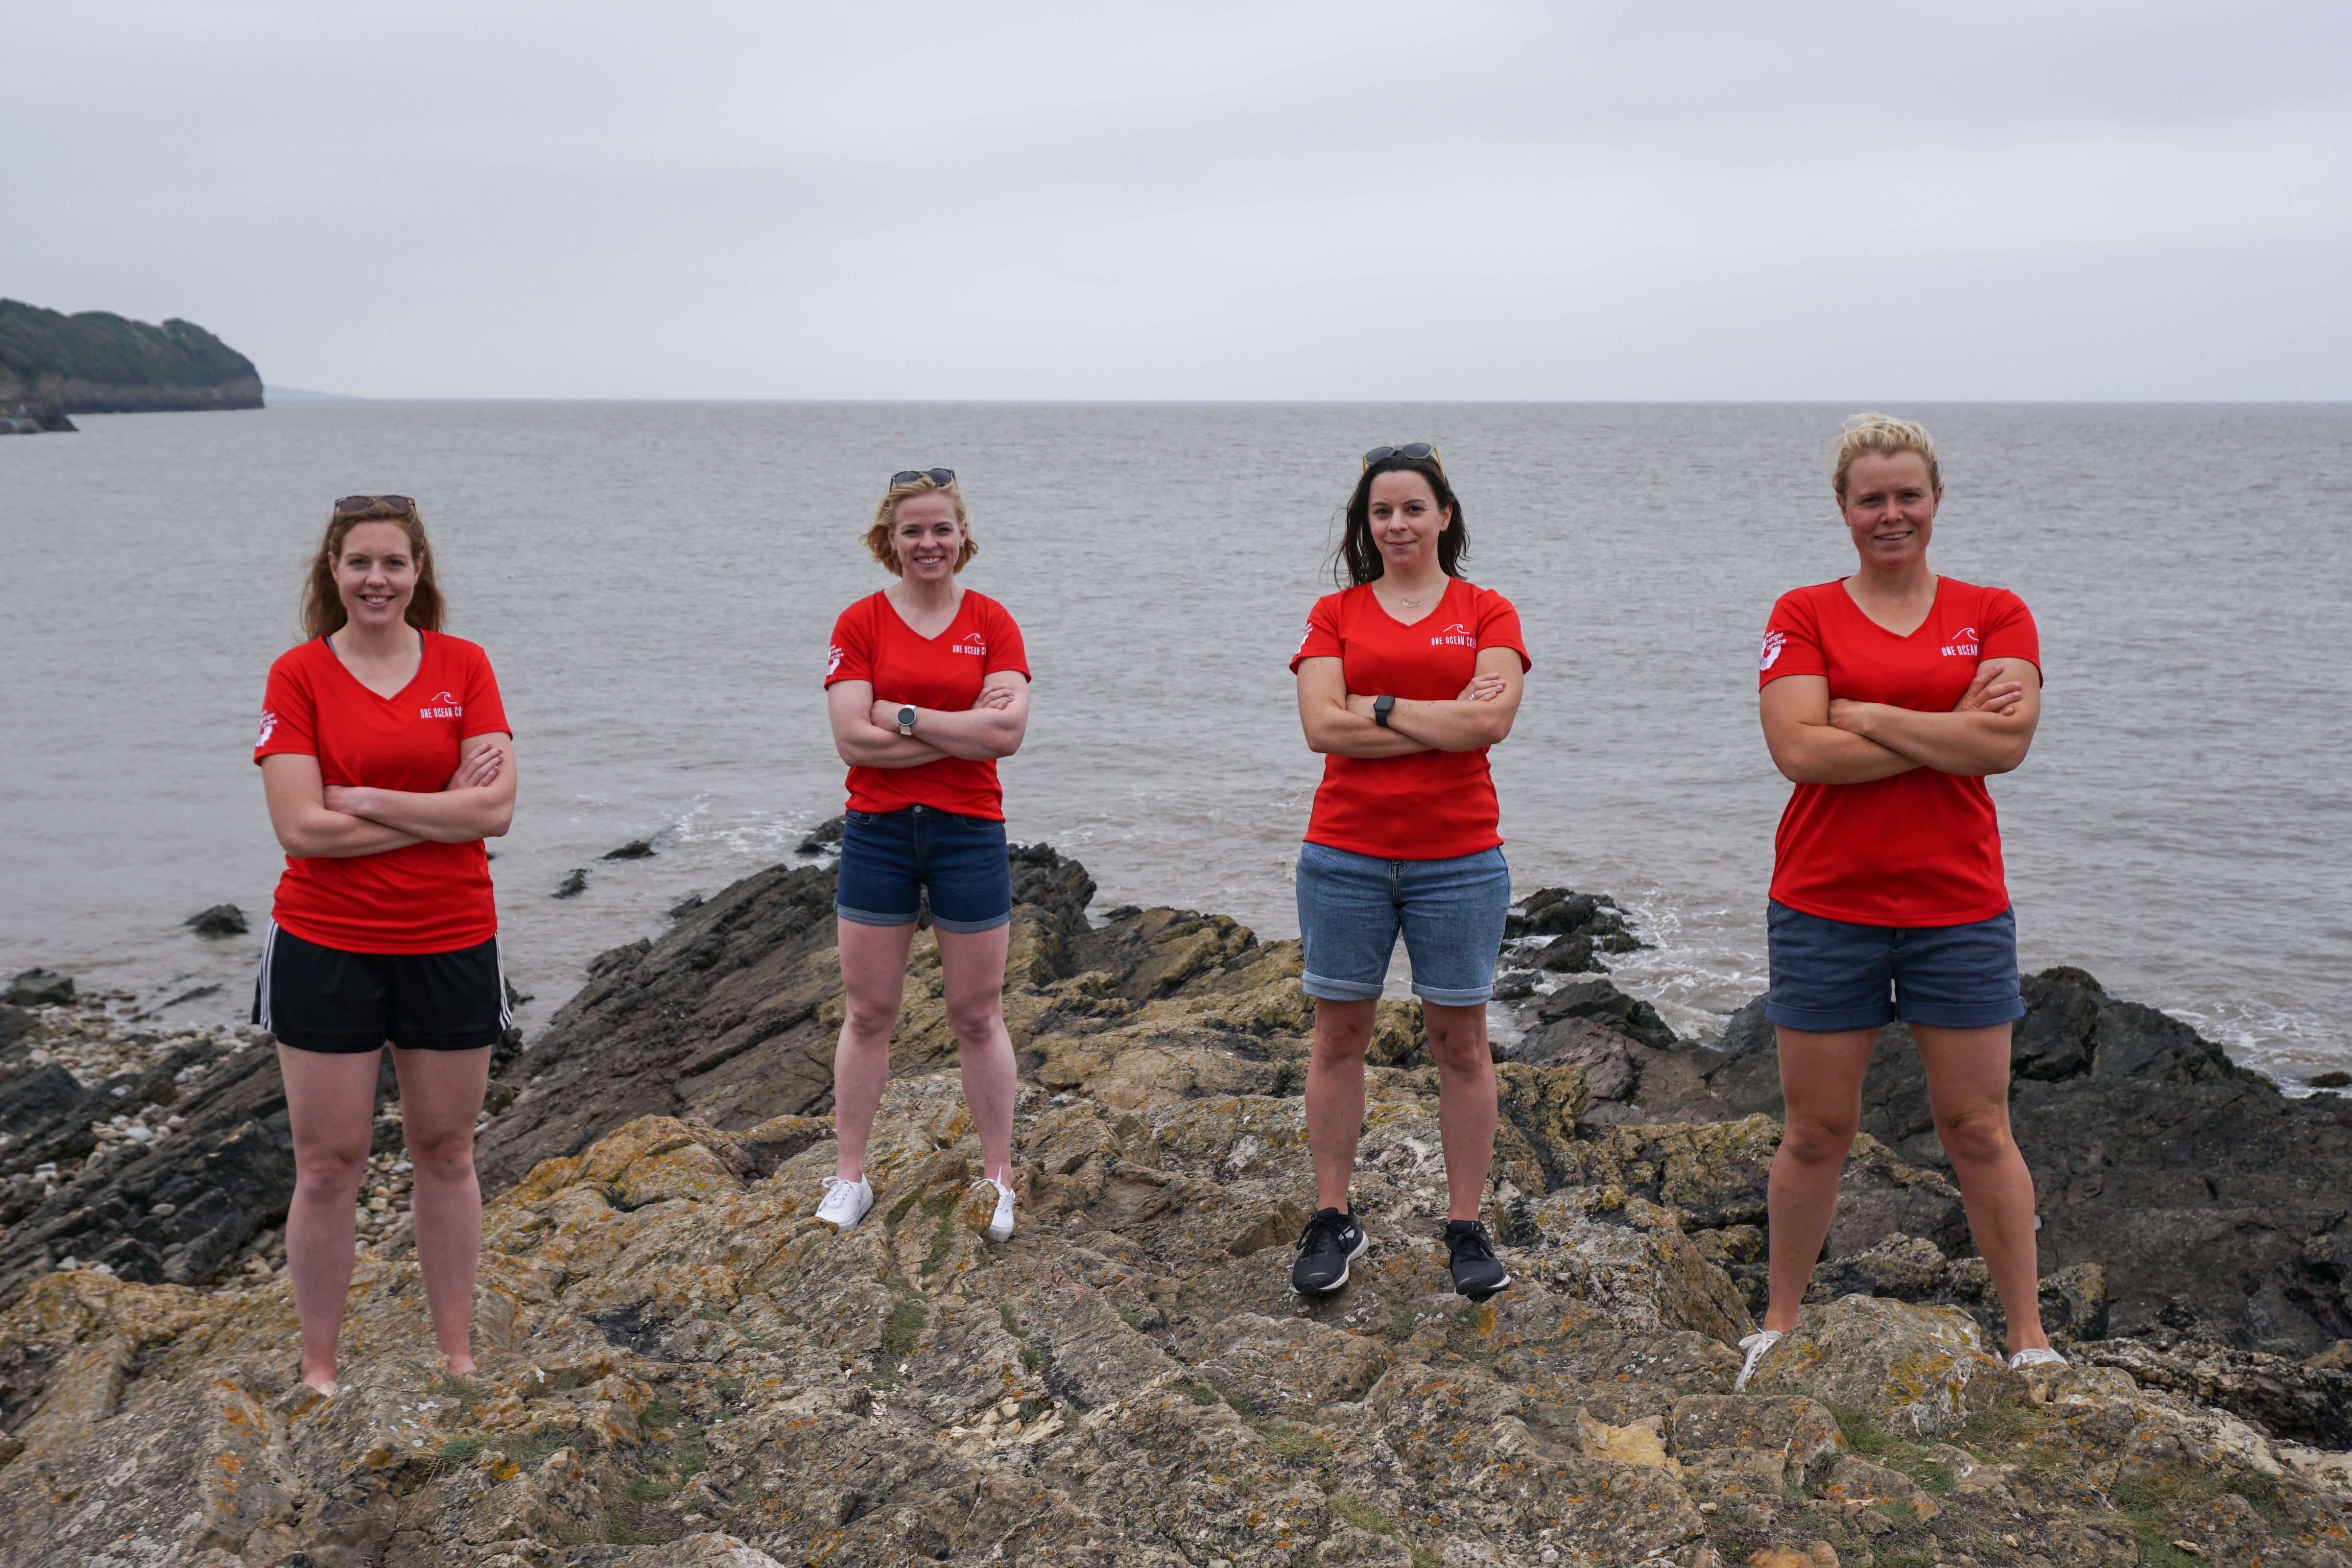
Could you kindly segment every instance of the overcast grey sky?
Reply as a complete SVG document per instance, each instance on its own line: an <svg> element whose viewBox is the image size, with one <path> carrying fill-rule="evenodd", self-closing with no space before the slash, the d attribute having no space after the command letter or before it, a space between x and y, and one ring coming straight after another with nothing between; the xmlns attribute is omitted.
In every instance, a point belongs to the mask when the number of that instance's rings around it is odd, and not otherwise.
<svg viewBox="0 0 2352 1568"><path fill-rule="evenodd" d="M5 29L11 152L0 177L0 293L58 308L197 320L253 356L272 383L403 396L1538 399L2352 398L2352 5L2327 3L1621 4L124 4L11 5Z"/></svg>

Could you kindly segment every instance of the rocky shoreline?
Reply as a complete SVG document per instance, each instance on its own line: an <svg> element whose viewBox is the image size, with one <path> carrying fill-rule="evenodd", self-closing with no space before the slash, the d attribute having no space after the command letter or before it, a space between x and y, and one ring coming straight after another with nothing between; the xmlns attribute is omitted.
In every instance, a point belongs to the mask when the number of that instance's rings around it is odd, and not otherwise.
<svg viewBox="0 0 2352 1568"><path fill-rule="evenodd" d="M2045 1315L2074 1365L2021 1376L1990 1354L2000 1328L1899 1026L1885 1037L1843 1204L1800 1331L1774 1350L1750 1394L1728 1393L1760 1297L1765 1174L1780 1133L1771 1036L1751 1006L1713 1043L1684 1041L1601 969L1640 939L1606 898L1541 889L1516 911L1505 984L1528 1025L1498 1068L1503 1111L1490 1215L1517 1283L1485 1305L1444 1292L1434 1081L1411 1007L1382 1005L1357 1198L1374 1241L1349 1288L1319 1302L1286 1291L1287 1252L1310 1194L1299 1098L1308 1021L1296 950L1212 913L1126 907L1092 924L1085 868L1045 847L1020 847L1006 1008L1022 1069L1014 1240L986 1247L933 943L920 936L874 1154L875 1216L837 1237L807 1217L832 1157L829 1059L841 1013L826 866L775 866L679 908L663 937L608 951L538 1040L502 1047L479 1148L488 1194L478 1374L453 1380L433 1363L404 1220L396 1101L379 1121L341 1393L325 1403L297 1388L280 1232L292 1169L273 1056L252 1029L143 1031L54 976L23 975L0 1015L0 1521L23 1563L520 1565L978 1563L1801 1565L2352 1563L2352 1101L2286 1098L2177 1022L2063 970L2030 979L2012 1111L2042 1196Z"/></svg>

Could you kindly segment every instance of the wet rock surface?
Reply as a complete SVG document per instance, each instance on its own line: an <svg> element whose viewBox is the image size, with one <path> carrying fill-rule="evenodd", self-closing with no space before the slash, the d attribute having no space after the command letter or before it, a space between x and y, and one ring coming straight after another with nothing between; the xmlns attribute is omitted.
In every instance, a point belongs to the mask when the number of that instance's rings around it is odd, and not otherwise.
<svg viewBox="0 0 2352 1568"><path fill-rule="evenodd" d="M2331 1427L2352 1345L2296 1359L2200 1337L2202 1320L2122 1340L2092 1332L2122 1266L2053 1280L2081 1328L2073 1367L2011 1373L1994 1352L1949 1180L1898 1140L1864 1141L1818 1294L1746 1394L1730 1394L1765 1239L1764 1179L1780 1129L1768 1113L1626 1121L1663 1061L1734 1063L1769 1047L1700 1051L1606 984L1574 973L1534 1008L1542 1044L1496 1066L1502 1114L1489 1217L1516 1282L1484 1304L1448 1292L1439 1237L1446 1189L1434 1075L1410 1009L1381 1010L1355 1200L1372 1240L1346 1289L1317 1300L1292 1295L1286 1269L1313 1192L1300 1100L1308 1024L1296 947L1192 910L1126 909L1090 927L1084 869L1046 849L1021 849L1006 1008L1020 1064L1014 1238L992 1247L929 933L919 934L887 1093L866 1164L878 1198L865 1224L836 1236L810 1217L833 1158L828 1060L841 1013L826 871L781 866L683 908L662 939L609 952L543 1037L499 1069L521 1089L483 1133L487 1215L474 1376L453 1380L431 1355L418 1276L395 1219L358 1261L337 1396L296 1388L291 1300L265 1245L233 1291L57 1267L27 1273L0 1319L0 1518L13 1563L338 1564L1762 1564L2211 1562L2341 1567L2352 1544L2352 1457L2305 1445ZM270 1122L268 1051L215 1039L178 1105L233 1104L255 1129ZM40 1223L163 1192L167 1138ZM396 1120L369 1194L396 1210ZM1613 1040L1633 1081L1612 1099L1593 1092ZM187 1211L162 1195L146 1206L158 1225Z"/></svg>

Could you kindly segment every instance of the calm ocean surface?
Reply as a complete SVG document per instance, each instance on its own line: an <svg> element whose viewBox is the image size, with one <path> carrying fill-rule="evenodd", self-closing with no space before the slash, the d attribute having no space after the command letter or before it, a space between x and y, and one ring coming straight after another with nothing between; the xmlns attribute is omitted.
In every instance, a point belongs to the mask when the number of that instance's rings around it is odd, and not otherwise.
<svg viewBox="0 0 2352 1568"><path fill-rule="evenodd" d="M266 667L289 643L301 565L335 494L394 489L421 498L459 633L487 646L518 730L521 805L496 864L509 969L542 1022L597 950L658 930L671 903L782 858L842 800L818 684L835 614L887 580L857 542L890 470L944 463L961 470L982 549L964 580L1003 600L1024 625L1037 679L1029 744L1003 768L1012 834L1081 857L1109 904L1171 903L1233 913L1269 938L1296 934L1288 869L1318 770L1299 740L1286 671L1361 448L1386 440L1437 441L1464 499L1474 576L1517 603L1536 663L1515 737L1493 754L1515 880L1613 892L1658 945L1618 971L1687 1032L1759 991L1772 828L1786 794L1756 729L1753 658L1774 595L1851 570L1853 554L1828 500L1822 458L1844 406L650 404L297 403L252 414L88 416L79 435L0 440L8 764L0 959L10 972L41 963L161 1002L214 984L175 1015L227 1017L245 1005L257 937L205 942L178 922L215 901L241 904L259 930L279 864L248 752ZM2039 618L2050 689L2027 765L1995 782L2025 965L2081 964L2118 994L2167 1007L2289 1086L2352 1064L2352 406L1911 405L1947 453L1937 569L2021 592ZM605 865L598 854L640 837L656 857ZM589 890L560 902L550 892L583 865Z"/></svg>

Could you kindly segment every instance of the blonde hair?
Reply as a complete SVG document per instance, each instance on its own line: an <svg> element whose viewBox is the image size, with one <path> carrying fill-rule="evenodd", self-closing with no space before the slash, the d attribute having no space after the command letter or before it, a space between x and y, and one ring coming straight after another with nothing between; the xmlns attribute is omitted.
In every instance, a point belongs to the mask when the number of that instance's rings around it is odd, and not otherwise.
<svg viewBox="0 0 2352 1568"><path fill-rule="evenodd" d="M1917 453L1926 463L1931 489L1941 490L1940 466L1935 445L1926 430L1917 424L1871 411L1848 416L1832 456L1833 491L1842 502L1844 498L1848 473L1855 458L1865 454L1891 455L1905 452Z"/></svg>
<svg viewBox="0 0 2352 1568"><path fill-rule="evenodd" d="M912 480L888 488L864 542L876 561L895 575L903 575L903 569L890 541L899 506L906 499L935 491L948 496L963 540L952 569L959 573L977 554L979 547L971 533L966 506L958 486L938 484L925 473Z"/></svg>
<svg viewBox="0 0 2352 1568"><path fill-rule="evenodd" d="M417 568L416 583L404 618L409 626L437 632L442 629L446 605L435 577L433 558L419 512L413 506L404 511L380 500L361 512L331 514L320 547L310 565L298 621L306 640L330 635L346 625L348 618L335 579L335 567L349 531L362 523L379 521L396 521L407 536Z"/></svg>

